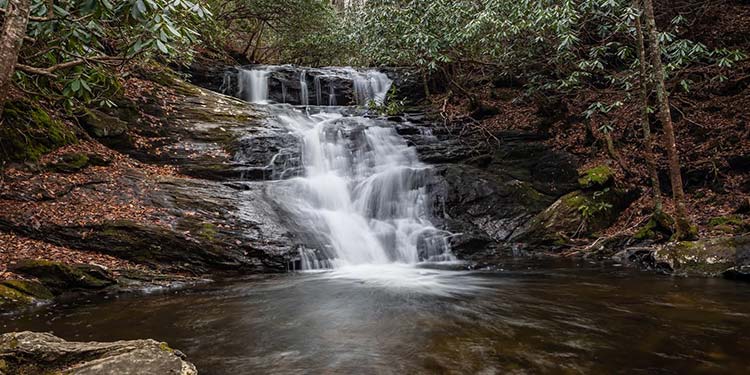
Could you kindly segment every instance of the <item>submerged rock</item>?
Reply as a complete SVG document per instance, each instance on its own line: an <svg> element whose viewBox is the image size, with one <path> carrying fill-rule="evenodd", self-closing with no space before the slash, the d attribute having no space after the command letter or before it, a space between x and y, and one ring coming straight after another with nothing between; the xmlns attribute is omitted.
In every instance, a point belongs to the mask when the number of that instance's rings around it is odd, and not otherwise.
<svg viewBox="0 0 750 375"><path fill-rule="evenodd" d="M149 339L143 340L120 341L107 343L99 342L69 342L48 333L25 332L9 333L0 336L0 374L71 374L82 375L95 374L104 375L145 374L184 375L196 375L198 372L193 364L185 360L185 355L164 343Z"/></svg>

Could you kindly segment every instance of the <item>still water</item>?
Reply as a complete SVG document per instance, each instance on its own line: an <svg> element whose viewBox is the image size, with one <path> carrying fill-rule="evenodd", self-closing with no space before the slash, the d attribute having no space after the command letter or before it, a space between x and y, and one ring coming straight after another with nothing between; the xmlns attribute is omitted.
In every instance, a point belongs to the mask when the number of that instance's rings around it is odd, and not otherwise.
<svg viewBox="0 0 750 375"><path fill-rule="evenodd" d="M496 271L464 271L413 266L363 266L316 273L298 273L227 280L183 290L164 291L143 296L113 296L74 306L54 305L16 317L3 317L0 331L26 330L49 331L73 341L155 338L185 352L202 374L317 373L335 374L476 373L553 373L732 374L750 373L750 285L723 280L670 278L618 268L585 264L512 261Z"/></svg>

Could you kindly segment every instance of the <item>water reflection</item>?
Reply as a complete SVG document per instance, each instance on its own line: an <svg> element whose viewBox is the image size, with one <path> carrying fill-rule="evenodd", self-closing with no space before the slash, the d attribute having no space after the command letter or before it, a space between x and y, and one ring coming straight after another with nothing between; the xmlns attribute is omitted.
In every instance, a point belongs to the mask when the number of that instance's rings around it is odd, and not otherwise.
<svg viewBox="0 0 750 375"><path fill-rule="evenodd" d="M750 368L750 320L750 291L746 285L720 280L671 279L621 270L605 270L570 264L535 267L519 264L500 272L469 272L396 265L387 269L355 269L261 277L208 285L192 290L138 298L126 297L79 306L45 310L2 321L2 331L18 329L51 330L69 340L108 340L150 337L167 341L186 352L204 374L273 373L617 373L746 373Z"/></svg>

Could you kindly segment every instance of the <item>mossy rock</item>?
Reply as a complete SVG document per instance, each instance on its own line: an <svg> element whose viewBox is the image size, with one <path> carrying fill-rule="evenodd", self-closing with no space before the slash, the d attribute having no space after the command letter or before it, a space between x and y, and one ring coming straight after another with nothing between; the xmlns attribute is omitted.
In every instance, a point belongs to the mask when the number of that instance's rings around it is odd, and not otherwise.
<svg viewBox="0 0 750 375"><path fill-rule="evenodd" d="M69 153L61 156L60 161L48 165L48 169L57 172L68 173L72 173L77 172L86 168L90 163L90 159L87 154L79 153Z"/></svg>
<svg viewBox="0 0 750 375"><path fill-rule="evenodd" d="M510 239L513 242L560 247L565 245L569 238L585 236L604 229L613 224L622 210L628 206L632 200L632 195L618 190L605 189L601 191L594 192L578 190L567 194L560 198L546 209L515 230Z"/></svg>
<svg viewBox="0 0 750 375"><path fill-rule="evenodd" d="M14 288L4 285L0 284L0 310L8 310L20 307L31 304L33 301L32 297Z"/></svg>
<svg viewBox="0 0 750 375"><path fill-rule="evenodd" d="M580 186L582 189L603 188L611 186L614 181L614 172L609 166L601 165L587 170L581 173L578 181Z"/></svg>
<svg viewBox="0 0 750 375"><path fill-rule="evenodd" d="M639 229L633 237L638 240L655 240L668 238L674 234L673 228L675 223L672 217L664 212L659 212L653 214L645 225Z"/></svg>
<svg viewBox="0 0 750 375"><path fill-rule="evenodd" d="M3 114L4 123L0 128L0 160L17 161L37 161L43 155L60 147L77 142L76 136L66 125L54 119L39 105L30 101L21 100L7 102Z"/></svg>
<svg viewBox="0 0 750 375"><path fill-rule="evenodd" d="M20 262L12 268L14 272L38 278L40 282L54 294L60 294L68 290L85 289L101 289L115 284L115 281L107 271L100 267L89 265L70 265L62 263L40 260L25 260Z"/></svg>
<svg viewBox="0 0 750 375"><path fill-rule="evenodd" d="M53 298L53 294L45 287L40 283L36 281L24 280L6 280L0 284L0 285L12 288L25 294L37 299L49 299Z"/></svg>
<svg viewBox="0 0 750 375"><path fill-rule="evenodd" d="M750 235L722 237L693 241L683 241L671 243L656 251L655 258L659 261L668 263L675 274L684 275L707 276L726 276L731 275L737 278L740 272L745 279L750 279Z"/></svg>

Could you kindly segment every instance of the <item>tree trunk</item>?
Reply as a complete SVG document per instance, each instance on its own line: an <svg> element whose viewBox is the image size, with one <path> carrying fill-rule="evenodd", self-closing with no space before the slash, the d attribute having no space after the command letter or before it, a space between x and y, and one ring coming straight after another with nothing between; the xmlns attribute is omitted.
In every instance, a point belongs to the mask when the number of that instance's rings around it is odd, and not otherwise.
<svg viewBox="0 0 750 375"><path fill-rule="evenodd" d="M635 21L637 40L637 48L639 60L640 99L641 103L641 122L644 139L644 154L649 171L653 191L654 209L654 214L659 214L662 210L661 189L654 152L653 137L652 139L649 117L649 108L648 104L649 88L649 81L648 77L644 38L642 27L642 20L639 15Z"/></svg>
<svg viewBox="0 0 750 375"><path fill-rule="evenodd" d="M649 39L649 46L652 62L652 70L656 87L659 119L664 129L666 138L666 145L671 182L676 211L675 224L675 239L679 240L692 238L696 235L694 227L688 217L685 205L685 197L680 169L679 157L676 142L675 134L670 111L668 94L665 85L665 73L661 58L661 53L652 0L643 0L644 12Z"/></svg>
<svg viewBox="0 0 750 375"><path fill-rule="evenodd" d="M8 0L4 22L0 36L0 119L2 119L2 114L5 102L7 98L21 47L22 46L30 13L31 0Z"/></svg>

